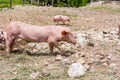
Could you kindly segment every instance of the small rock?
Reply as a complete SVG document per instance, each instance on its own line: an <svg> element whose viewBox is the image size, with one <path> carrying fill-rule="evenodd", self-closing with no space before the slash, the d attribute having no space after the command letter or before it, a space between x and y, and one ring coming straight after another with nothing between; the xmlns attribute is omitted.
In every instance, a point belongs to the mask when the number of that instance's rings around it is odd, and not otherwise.
<svg viewBox="0 0 120 80"><path fill-rule="evenodd" d="M57 61L61 61L63 59L61 55L57 55L55 59Z"/></svg>
<svg viewBox="0 0 120 80"><path fill-rule="evenodd" d="M85 69L82 65L81 63L74 63L72 64L71 64L68 70L68 76L72 78L75 77L81 76L85 74Z"/></svg>
<svg viewBox="0 0 120 80"><path fill-rule="evenodd" d="M111 56L108 56L108 59L111 59Z"/></svg>

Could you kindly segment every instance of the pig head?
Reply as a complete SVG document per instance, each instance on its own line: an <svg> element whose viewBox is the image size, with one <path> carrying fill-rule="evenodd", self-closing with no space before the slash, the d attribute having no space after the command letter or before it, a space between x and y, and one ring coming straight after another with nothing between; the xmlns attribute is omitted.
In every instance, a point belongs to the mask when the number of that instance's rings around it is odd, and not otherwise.
<svg viewBox="0 0 120 80"><path fill-rule="evenodd" d="M53 53L53 48L55 47L59 49L62 55L64 51L59 47L58 42L60 41L64 41L74 44L76 44L76 40L73 34L69 28L62 27L58 26L40 26L32 25L17 21L13 22L10 22L9 26L7 28L6 32L7 36L6 45L6 50L9 54L12 50L13 43L16 38L21 38L27 41L36 42L47 42L49 45L50 53Z"/></svg>

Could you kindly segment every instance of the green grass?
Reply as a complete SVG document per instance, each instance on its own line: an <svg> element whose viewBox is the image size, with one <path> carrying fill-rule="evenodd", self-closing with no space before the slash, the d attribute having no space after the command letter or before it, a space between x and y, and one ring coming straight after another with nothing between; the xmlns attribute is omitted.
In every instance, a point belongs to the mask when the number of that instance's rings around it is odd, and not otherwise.
<svg viewBox="0 0 120 80"><path fill-rule="evenodd" d="M0 8L2 8L9 7L9 0L0 0ZM23 2L20 2L23 0L12 0L12 5L19 5Z"/></svg>

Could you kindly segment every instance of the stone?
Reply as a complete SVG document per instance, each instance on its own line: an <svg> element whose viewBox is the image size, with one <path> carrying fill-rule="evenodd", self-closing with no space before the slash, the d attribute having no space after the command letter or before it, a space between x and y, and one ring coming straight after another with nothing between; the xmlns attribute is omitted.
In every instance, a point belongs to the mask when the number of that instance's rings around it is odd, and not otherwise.
<svg viewBox="0 0 120 80"><path fill-rule="evenodd" d="M57 61L61 61L63 59L61 55L57 55L55 59Z"/></svg>
<svg viewBox="0 0 120 80"><path fill-rule="evenodd" d="M37 45L34 43L28 43L27 45L31 47L35 47Z"/></svg>
<svg viewBox="0 0 120 80"><path fill-rule="evenodd" d="M77 62L78 63L75 63L71 64L68 70L68 76L72 78L81 76L85 74L85 69L82 64Z"/></svg>
<svg viewBox="0 0 120 80"><path fill-rule="evenodd" d="M76 37L77 35L77 46L79 46L84 47L86 43L86 38L85 40L84 36L81 36L84 34L78 33L77 33Z"/></svg>

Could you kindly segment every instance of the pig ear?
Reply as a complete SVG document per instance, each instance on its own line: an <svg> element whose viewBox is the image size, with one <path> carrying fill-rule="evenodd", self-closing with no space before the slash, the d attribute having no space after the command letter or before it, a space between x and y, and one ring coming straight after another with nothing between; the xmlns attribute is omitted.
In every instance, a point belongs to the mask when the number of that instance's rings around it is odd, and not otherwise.
<svg viewBox="0 0 120 80"><path fill-rule="evenodd" d="M68 31L64 31L66 30L62 31L63 32L60 34L65 35L69 32Z"/></svg>

